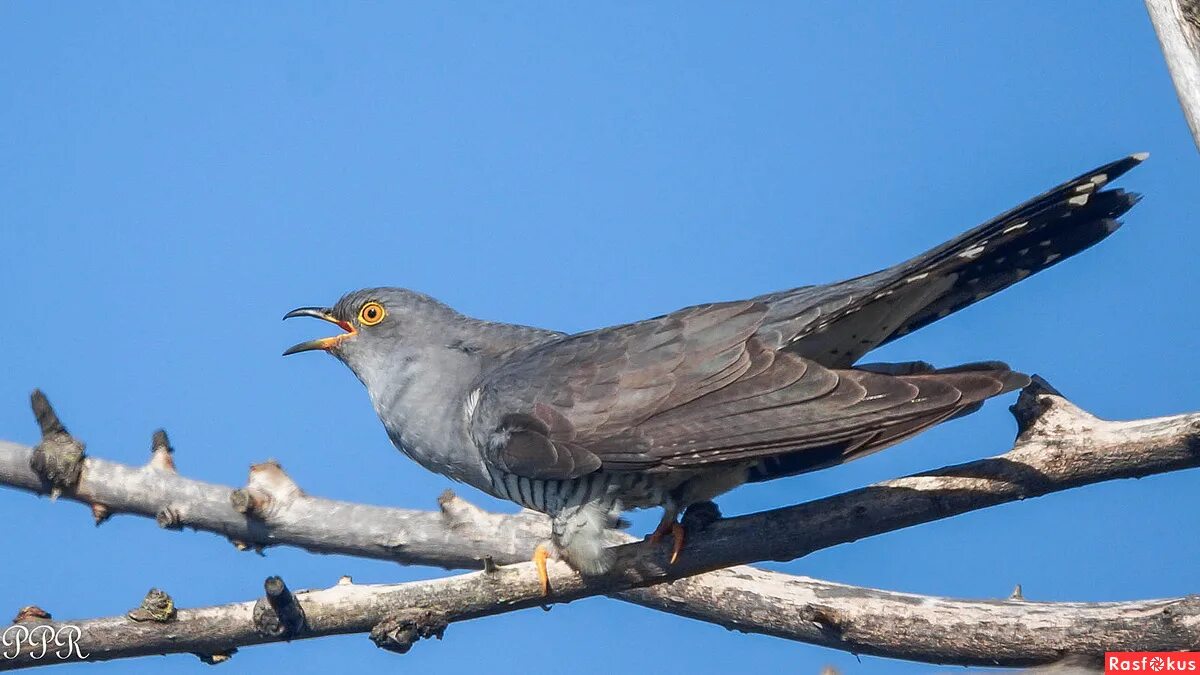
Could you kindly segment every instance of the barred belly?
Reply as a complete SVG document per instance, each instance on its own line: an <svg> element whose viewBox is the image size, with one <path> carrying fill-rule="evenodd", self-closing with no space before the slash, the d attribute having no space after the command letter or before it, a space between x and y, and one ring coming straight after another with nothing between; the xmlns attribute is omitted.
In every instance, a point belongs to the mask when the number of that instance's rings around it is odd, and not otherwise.
<svg viewBox="0 0 1200 675"><path fill-rule="evenodd" d="M596 472L576 479L554 480L532 479L488 468L491 491L495 496L515 502L524 507L552 515L596 501L608 508L615 506L622 510L654 507L662 505L666 501L669 488L659 476L643 473L613 472Z"/></svg>

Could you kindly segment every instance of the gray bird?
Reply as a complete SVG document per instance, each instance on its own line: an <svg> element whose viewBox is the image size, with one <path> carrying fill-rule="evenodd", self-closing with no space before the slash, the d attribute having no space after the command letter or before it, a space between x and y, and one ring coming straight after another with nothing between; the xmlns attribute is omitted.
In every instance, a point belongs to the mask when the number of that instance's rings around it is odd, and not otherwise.
<svg viewBox="0 0 1200 675"><path fill-rule="evenodd" d="M551 516L553 551L583 574L603 573L613 565L604 537L624 510L662 506L665 516L652 538L673 535L672 561L679 553L684 533L676 519L682 509L709 500L744 483L769 480L844 463L897 443L941 422L976 410L986 399L1027 385L1028 378L995 361L938 369L924 363L855 365L867 352L997 292L1100 241L1119 227L1117 219L1136 203L1139 196L1104 186L1147 158L1141 153L1101 166L931 250L888 269L838 283L796 288L746 300L699 305L634 323L574 334L472 319L423 294L395 287L351 291L330 308L304 307L284 317L309 316L337 324L344 333L295 345L283 354L324 349L346 364L363 384L395 447L428 469ZM546 547L535 550L544 592Z"/></svg>

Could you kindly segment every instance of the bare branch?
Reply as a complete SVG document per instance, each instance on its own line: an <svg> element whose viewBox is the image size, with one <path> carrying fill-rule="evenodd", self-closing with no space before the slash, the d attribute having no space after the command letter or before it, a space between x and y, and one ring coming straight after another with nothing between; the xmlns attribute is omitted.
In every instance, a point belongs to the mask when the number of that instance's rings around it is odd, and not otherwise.
<svg viewBox="0 0 1200 675"><path fill-rule="evenodd" d="M719 584L698 577L681 581L687 595L701 595L740 621L732 626L863 653L942 663L1013 666L1052 663L1075 651L1094 655L1116 648L1162 651L1185 649L1200 644L1200 598L1113 603L1044 603L1008 600L968 601L884 592L740 568L717 573ZM279 630L277 624L259 618L269 599L179 611L168 622L134 621L125 616L67 622L36 621L50 630L67 625L80 629L72 650L59 659L53 653L35 660L42 647L33 640L16 655L0 659L0 670L76 661L95 661L153 654L194 653L206 661L232 652L231 647L367 631L378 646L404 653L421 637L440 637L449 623L533 607L544 602L530 563L435 580L393 585L360 585L339 583L328 589L296 592L292 600L303 609L303 623L295 630ZM559 569L560 599L575 599L590 592L580 579ZM677 608L688 615L690 604Z"/></svg>
<svg viewBox="0 0 1200 675"><path fill-rule="evenodd" d="M1010 599L964 600L891 592L769 572L751 567L738 567L677 581L669 585L672 594L686 598L686 604L665 605L657 597L646 605L711 622L715 621L739 630L776 636L855 653L941 664L1014 667L1054 663L1068 653L1098 658L1106 650L1170 651L1192 649L1200 644L1200 596L1148 601L1104 603L1051 603ZM656 586L627 592L621 598L640 603L639 596L662 587Z"/></svg>
<svg viewBox="0 0 1200 675"><path fill-rule="evenodd" d="M1177 470L1200 464L1200 414L1133 422L1107 422L1088 415L1044 386L1027 388L1014 410L1023 429L1013 450L1000 456L882 483L806 504L716 522L690 536L686 555L674 566L666 565L664 548L640 543L623 545L613 574L583 580L559 563L550 567L554 602L600 593L745 631L766 633L856 652L945 663L1015 665L1052 662L1071 652L1094 653L1097 648L1182 649L1198 644L1194 602L1186 600L1125 604L1037 604L1017 600L983 603L944 600L846 587L747 568L726 569L672 584L626 590L741 563L790 559L836 544L993 505L1101 481ZM435 565L480 567L487 556L502 564L522 559L547 533L545 518L527 513L510 516L490 515L452 496L443 496L440 515L349 504L305 496L289 479L263 489L276 503L262 519L236 512L230 502L233 490L153 469L136 469L88 457L78 482L64 497L148 516L171 509L178 524L213 531L252 545L293 544L316 550ZM528 564L434 582L442 604L424 600L429 589L402 592L405 612L434 610L447 622L544 603ZM0 482L44 494L50 487L28 465L31 449L0 442ZM216 653L266 638L232 640L226 626L211 646L168 650ZM493 606L476 606L471 583L505 591ZM314 627L308 595L299 594L311 635L328 634ZM374 628L342 617L342 632ZM161 653L163 645L149 638L138 653ZM416 629L395 629L375 633L407 635ZM402 587L375 587L385 596ZM103 642L91 648L105 654ZM193 610L208 618L212 610Z"/></svg>
<svg viewBox="0 0 1200 675"><path fill-rule="evenodd" d="M1157 35L1179 99L1196 144L1200 149L1200 0L1144 0Z"/></svg>

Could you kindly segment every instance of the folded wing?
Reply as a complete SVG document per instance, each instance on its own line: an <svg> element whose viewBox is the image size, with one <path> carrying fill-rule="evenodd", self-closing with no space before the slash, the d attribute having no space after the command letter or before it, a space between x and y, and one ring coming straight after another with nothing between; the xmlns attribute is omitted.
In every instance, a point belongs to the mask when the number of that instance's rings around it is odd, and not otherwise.
<svg viewBox="0 0 1200 675"><path fill-rule="evenodd" d="M866 369L831 369L792 352L772 350L753 337L764 310L752 302L693 308L646 322L599 331L541 346L490 374L480 386L479 402L471 421L472 436L489 461L503 470L530 478L555 479L578 477L597 470L662 472L775 458L790 473L839 463L887 446L979 404L984 399L1024 385L1028 379L995 362L898 376Z"/></svg>

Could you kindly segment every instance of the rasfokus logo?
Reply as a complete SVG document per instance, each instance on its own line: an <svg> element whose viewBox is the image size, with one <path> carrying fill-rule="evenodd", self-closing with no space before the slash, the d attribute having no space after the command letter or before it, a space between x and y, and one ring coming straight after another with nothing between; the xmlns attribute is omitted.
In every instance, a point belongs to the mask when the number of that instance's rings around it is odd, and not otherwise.
<svg viewBox="0 0 1200 675"><path fill-rule="evenodd" d="M1178 673L1191 672L1200 674L1200 652L1106 652L1104 659L1106 675L1118 673Z"/></svg>

